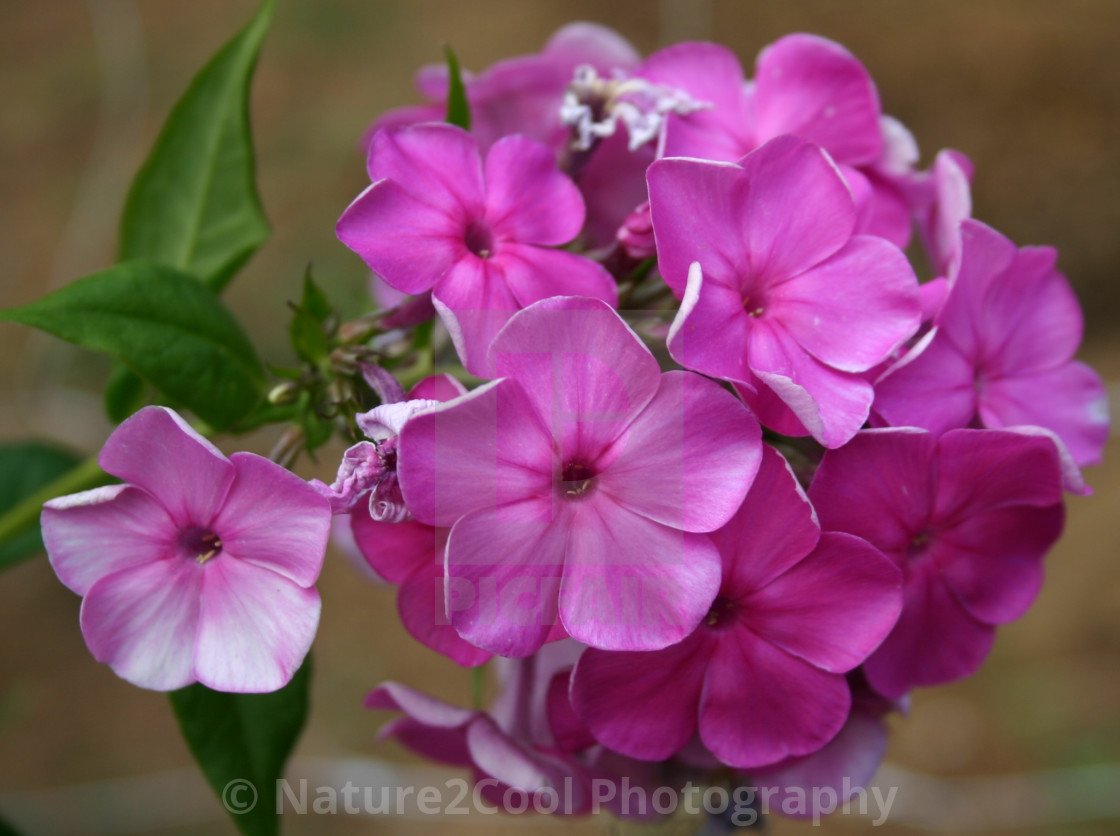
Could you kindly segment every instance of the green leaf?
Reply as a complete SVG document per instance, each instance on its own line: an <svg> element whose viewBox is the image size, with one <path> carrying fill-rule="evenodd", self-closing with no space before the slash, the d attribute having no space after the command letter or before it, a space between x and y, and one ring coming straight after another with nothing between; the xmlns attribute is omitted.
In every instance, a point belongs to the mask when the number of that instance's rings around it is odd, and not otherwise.
<svg viewBox="0 0 1120 836"><path fill-rule="evenodd" d="M268 237L269 231L256 188L248 109L249 85L259 50L273 14L275 0L266 0L246 28L221 48L192 81L167 118L151 152L132 183L121 221L119 260L150 259L185 271L205 281L213 290L221 290L235 272Z"/></svg>
<svg viewBox="0 0 1120 836"><path fill-rule="evenodd" d="M291 343L297 355L304 361L317 365L326 359L329 349L329 344L324 324L331 314L331 309L326 297L313 281L309 269L305 275L302 300L298 306L291 305L294 313L289 332Z"/></svg>
<svg viewBox="0 0 1120 836"><path fill-rule="evenodd" d="M216 295L192 277L164 265L131 261L78 280L26 306L0 311L0 319L18 322L47 331L67 341L114 355L143 379L174 402L188 408L216 429L225 429L250 412L263 394L264 372L252 346L237 321Z"/></svg>
<svg viewBox="0 0 1120 836"><path fill-rule="evenodd" d="M307 311L320 323L324 322L330 315L332 311L330 304L326 296L314 281L312 276L310 267L308 267L304 279L303 296L300 307Z"/></svg>
<svg viewBox="0 0 1120 836"><path fill-rule="evenodd" d="M5 513L39 490L75 467L82 460L70 452L50 444L37 441L0 444L0 514ZM6 568L34 554L43 547L38 526L34 525L22 530L0 545L0 568Z"/></svg>
<svg viewBox="0 0 1120 836"><path fill-rule="evenodd" d="M449 82L447 106L445 121L469 131L471 124L471 115L458 59L449 45L444 45L444 51L449 73Z"/></svg>
<svg viewBox="0 0 1120 836"><path fill-rule="evenodd" d="M284 689L268 694L238 694L217 692L198 684L170 693L170 700L189 748L240 832L249 836L273 836L280 830L275 798L277 780L282 777L284 765L294 746L306 719L311 665L309 658ZM245 809L254 798L251 809Z"/></svg>
<svg viewBox="0 0 1120 836"><path fill-rule="evenodd" d="M114 366L107 381L104 396L106 413L111 421L119 424L147 403L147 388L143 380L127 367L119 364Z"/></svg>

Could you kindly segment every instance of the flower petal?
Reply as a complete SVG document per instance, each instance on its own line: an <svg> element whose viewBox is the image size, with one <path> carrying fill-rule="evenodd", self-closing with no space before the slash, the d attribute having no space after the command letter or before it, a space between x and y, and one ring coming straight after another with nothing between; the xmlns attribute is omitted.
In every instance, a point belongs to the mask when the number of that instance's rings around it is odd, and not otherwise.
<svg viewBox="0 0 1120 836"><path fill-rule="evenodd" d="M132 566L100 579L90 587L82 603L80 619L83 635L94 658L109 665L118 676L139 687L165 691L178 689L195 681L194 653L199 619L204 567L189 559L171 558Z"/></svg>
<svg viewBox="0 0 1120 836"><path fill-rule="evenodd" d="M315 584L322 567L330 532L331 509L328 502L296 475L263 457L241 451L230 457L237 474L221 510L212 524L221 541L223 551L246 562L277 573L303 587Z"/></svg>
<svg viewBox="0 0 1120 836"><path fill-rule="evenodd" d="M485 190L482 163L476 140L466 131L453 125L436 122L384 130L377 133L370 145L367 166L371 182L387 179L395 181L413 196L450 217L458 219L464 228L466 219L483 217L485 210Z"/></svg>
<svg viewBox="0 0 1120 836"><path fill-rule="evenodd" d="M583 225L585 212L583 199L574 183L557 168L556 156L550 149L523 136L514 135L501 138L488 152L485 163L487 202L486 218L497 237L523 243L547 246L560 246L574 239Z"/></svg>
<svg viewBox="0 0 1120 836"><path fill-rule="evenodd" d="M557 296L579 296L601 300L611 307L617 306L617 285L608 272L598 263L575 253L521 244L510 243L502 245L498 259L501 263L506 281L513 295L521 306L526 307L547 298Z"/></svg>
<svg viewBox="0 0 1120 836"><path fill-rule="evenodd" d="M724 524L737 511L758 469L761 456L761 431L756 420L736 399L712 381L690 372L671 371L662 375L660 388L620 441L621 452L599 479L599 488L625 508L663 524L691 532L712 531Z"/></svg>
<svg viewBox="0 0 1120 836"><path fill-rule="evenodd" d="M397 523L392 523L374 520L366 507L357 507L350 516L350 525L357 545L362 555L377 575L390 583L401 584L409 577L428 566L438 566L442 571L444 550L449 529L445 528L436 528L414 520Z"/></svg>
<svg viewBox="0 0 1120 836"><path fill-rule="evenodd" d="M754 320L744 311L740 291L707 279L699 262L693 262L688 271L688 278L680 306L670 327L667 343L671 356L683 366L726 380L737 381L750 381L749 350L751 324Z"/></svg>
<svg viewBox="0 0 1120 836"><path fill-rule="evenodd" d="M164 407L148 406L131 416L116 429L103 446L98 461L103 470L127 482L141 487L160 502L178 525L208 526L219 509L234 478L234 466L217 448L193 429L174 411Z"/></svg>
<svg viewBox="0 0 1120 836"><path fill-rule="evenodd" d="M913 349L876 381L873 409L888 425L922 427L936 434L969 425L975 416L977 408L977 392L975 386L975 366L935 327Z"/></svg>
<svg viewBox="0 0 1120 836"><path fill-rule="evenodd" d="M223 554L201 567L204 574L195 662L198 681L215 690L248 693L276 691L289 682L307 655L318 627L321 604L318 592L313 588L308 589L269 569Z"/></svg>
<svg viewBox="0 0 1120 836"><path fill-rule="evenodd" d="M97 580L127 568L174 556L178 529L161 504L144 491L131 485L112 485L54 499L45 503L40 517L43 541L52 567L62 582L73 591L84 596Z"/></svg>
<svg viewBox="0 0 1120 836"><path fill-rule="evenodd" d="M470 254L457 263L455 267L441 279L433 291L433 304L449 332L456 350L467 371L476 376L487 378L497 377L487 365L487 351L494 338L510 318L521 306L505 278L504 269L498 259L482 258Z"/></svg>

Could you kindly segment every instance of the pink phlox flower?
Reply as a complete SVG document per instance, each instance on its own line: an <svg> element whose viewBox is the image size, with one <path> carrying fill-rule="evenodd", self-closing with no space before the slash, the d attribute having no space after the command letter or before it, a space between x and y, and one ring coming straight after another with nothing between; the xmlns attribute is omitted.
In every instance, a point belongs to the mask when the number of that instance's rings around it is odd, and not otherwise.
<svg viewBox="0 0 1120 836"><path fill-rule="evenodd" d="M750 769L818 751L838 734L851 713L851 692L844 674L863 662L895 625L901 603L901 574L869 543L851 535L821 531L809 502L780 453L765 446L761 469L741 508L728 523L712 535L724 567L719 592L699 627L680 643L653 652L637 653L587 649L577 662L572 681L572 703L597 740L613 750L639 759L662 760L679 752L695 737L725 765Z"/></svg>
<svg viewBox="0 0 1120 836"><path fill-rule="evenodd" d="M328 503L296 475L255 454L240 451L227 458L172 410L150 405L126 420L110 436L98 457L102 469L126 482L46 502L41 519L44 542L52 565L62 582L83 597L80 626L90 651L122 678L145 689L172 690L197 682L220 691L261 692L278 690L291 679L309 650L317 628L321 604L315 585L324 560L331 518Z"/></svg>
<svg viewBox="0 0 1120 836"><path fill-rule="evenodd" d="M1055 445L1046 436L999 430L957 429L940 436L915 428L865 429L842 449L827 451L808 492L825 529L848 532L872 542L902 570L904 577L903 611L896 626L863 666L870 686L887 697L898 697L913 688L949 682L975 673L992 647L996 626L1019 618L1035 599L1043 579L1043 556L1060 534L1063 522L1061 466Z"/></svg>
<svg viewBox="0 0 1120 836"><path fill-rule="evenodd" d="M522 136L506 136L491 146L484 163L474 138L461 129L445 124L424 124L378 132L370 146L369 171L373 183L346 210L337 224L337 236L364 259L370 268L392 286L410 295L431 289L432 300L469 372L486 378L485 352L495 334L514 312L541 299L562 294L590 296L615 305L618 291L610 274L597 262L558 248L579 234L585 215L584 201L574 183L557 169L553 154L545 147Z"/></svg>
<svg viewBox="0 0 1120 836"><path fill-rule="evenodd" d="M400 438L398 473L406 504L422 524L452 528L447 548L448 593L463 605L448 609L453 626L472 644L500 655L523 657L535 652L557 628L592 646L641 649L661 648L686 636L707 611L719 584L719 557L705 533L719 527L735 512L753 477L760 456L760 430L751 413L714 382L688 372L661 373L656 359L613 310L595 299L557 298L539 302L513 317L490 348L491 361L501 378L407 422Z"/></svg>
<svg viewBox="0 0 1120 836"><path fill-rule="evenodd" d="M661 275L682 302L667 340L670 353L681 365L731 382L765 425L786 435L811 435L827 447L841 446L866 422L873 397L872 385L861 375L885 359L918 329L920 310L918 282L908 261L896 247L879 237L854 235L855 211L850 191L828 156L817 145L786 135L767 143L736 164L672 158L657 161L649 170L650 205Z"/></svg>

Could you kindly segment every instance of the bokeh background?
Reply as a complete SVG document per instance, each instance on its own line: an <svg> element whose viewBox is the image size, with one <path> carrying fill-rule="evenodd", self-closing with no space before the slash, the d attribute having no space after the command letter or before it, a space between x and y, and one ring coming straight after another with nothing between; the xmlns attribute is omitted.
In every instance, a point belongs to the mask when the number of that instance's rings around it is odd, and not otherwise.
<svg viewBox="0 0 1120 836"><path fill-rule="evenodd" d="M361 312L366 270L332 235L335 218L366 182L357 139L379 111L415 101L410 80L419 65L439 60L442 43L453 44L464 66L478 71L499 58L537 50L555 28L574 18L613 26L645 53L678 39L713 38L733 48L749 69L759 48L789 31L810 31L837 39L862 58L877 80L885 109L913 129L927 164L941 147L956 147L973 158L975 215L1023 244L1052 243L1087 312L1083 355L1113 386L1120 381L1120 4L1110 0L846 0L333 0L282 0L253 85L253 108L260 190L275 233L225 295L269 360L285 361L286 299L295 298L308 261L342 310ZM910 717L892 717L892 743L879 784L901 786L890 819L881 829L856 816L826 820L823 832L1112 834L1120 827L1120 448L1112 443L1106 465L1089 473L1096 495L1070 500L1066 535L1049 558L1047 583L1030 614L1004 629L984 670L966 682L916 693ZM253 0L1 0L0 19L0 307L21 304L113 261L116 222L125 189L168 109L197 67L253 13ZM0 576L0 813L34 833L233 833L232 827L196 772L163 696L130 687L88 656L77 625L79 599L61 586L41 557ZM360 708L366 690L389 678L466 701L470 677L411 640L397 622L392 591L369 584L340 554L331 554L320 585L325 605L316 654L313 718L297 750L291 774L391 781L422 767L397 746L375 741L386 715ZM110 431L97 390L109 365L102 359L15 326L0 325L0 438L40 436L92 453ZM303 816L286 821L289 833L646 832L605 819L568 822L541 818L440 820ZM321 465L303 462L301 476L330 476L335 449L327 448ZM810 832L810 825L774 820L772 834ZM262 453L276 436L265 431L247 442ZM657 832L686 832L693 823L675 821Z"/></svg>

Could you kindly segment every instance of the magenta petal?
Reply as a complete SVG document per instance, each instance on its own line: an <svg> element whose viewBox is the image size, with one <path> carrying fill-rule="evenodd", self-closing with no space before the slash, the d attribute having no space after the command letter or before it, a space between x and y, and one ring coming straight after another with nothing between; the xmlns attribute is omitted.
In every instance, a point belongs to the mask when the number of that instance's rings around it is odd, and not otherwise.
<svg viewBox="0 0 1120 836"><path fill-rule="evenodd" d="M399 584L426 566L442 566L448 529L432 527L414 520L397 523L392 523L374 520L370 515L367 508L356 508L350 518L351 527L357 547L372 569L382 578L390 583Z"/></svg>
<svg viewBox="0 0 1120 836"><path fill-rule="evenodd" d="M408 393L408 399L414 399L433 400L443 402L449 401L467 393L467 388L458 380L450 374L443 373L428 376L419 381Z"/></svg>
<svg viewBox="0 0 1120 836"><path fill-rule="evenodd" d="M434 288L432 301L451 337L457 352L467 371L477 376L488 378L495 377L486 362L487 351L495 336L521 306L505 278L504 270L499 260L478 258L472 254L463 258Z"/></svg>
<svg viewBox="0 0 1120 836"><path fill-rule="evenodd" d="M842 448L826 453L814 477L809 494L824 530L843 531L863 538L890 555L905 554L912 538L926 527L935 496L937 437L929 433L911 428L864 430Z"/></svg>
<svg viewBox="0 0 1120 836"><path fill-rule="evenodd" d="M513 135L502 138L490 149L485 162L487 201L486 219L496 236L528 244L560 246L575 238L584 222L584 203L578 189L570 179L558 170L554 153L546 147L522 136Z"/></svg>
<svg viewBox="0 0 1120 836"><path fill-rule="evenodd" d="M579 64L590 64L605 72L615 68L629 69L635 67L641 60L640 55L629 41L613 30L605 26L589 22L577 21L562 26L551 36L541 53L551 60L575 66Z"/></svg>
<svg viewBox="0 0 1120 836"><path fill-rule="evenodd" d="M447 657L460 666L473 667L484 663L491 657L491 653L480 649L463 640L451 624L446 611L446 583L442 564L427 562L401 584L397 598L398 611L403 625L414 638L429 648Z"/></svg>
<svg viewBox="0 0 1120 836"><path fill-rule="evenodd" d="M745 501L726 525L711 535L724 561L723 593L738 599L762 588L800 561L816 547L820 537L820 530L810 503L785 459L772 447L763 444L760 468Z"/></svg>
<svg viewBox="0 0 1120 836"><path fill-rule="evenodd" d="M1109 432L1109 412L1107 391L1099 375L1086 365L1075 361L1041 373L985 381L980 397L980 416L986 426L999 428L1032 424L1041 426L1055 433L1066 446L1077 464L1083 466L1100 463Z"/></svg>
<svg viewBox="0 0 1120 836"><path fill-rule="evenodd" d="M699 262L693 262L688 272L688 278L681 304L670 327L667 343L671 356L682 365L722 379L734 381L747 381L751 379L748 352L752 319L744 311L740 291L707 279Z"/></svg>
<svg viewBox="0 0 1120 836"><path fill-rule="evenodd" d="M939 576L936 562L928 561L913 566L904 589L903 611L894 630L864 664L864 671L871 686L886 697L899 698L915 687L936 685L957 680L974 673L989 653L995 637L995 627L978 621L969 614Z"/></svg>
<svg viewBox="0 0 1120 836"><path fill-rule="evenodd" d="M922 427L936 434L971 424L977 409L977 392L974 384L976 371L972 362L934 328L901 360L876 381L874 410L888 425Z"/></svg>
<svg viewBox="0 0 1120 836"><path fill-rule="evenodd" d="M918 286L913 270L900 250L881 239L868 236L855 236L835 255L772 290L768 311L781 321L797 342L821 361L838 370L854 372L866 370L887 357L894 348L914 334L920 322Z"/></svg>
<svg viewBox="0 0 1120 836"><path fill-rule="evenodd" d="M53 569L64 584L79 595L86 595L95 581L121 570L173 556L176 552L177 527L161 504L141 489L128 485L116 485L97 488L77 494L56 498L45 503L40 519L43 541Z"/></svg>
<svg viewBox="0 0 1120 836"><path fill-rule="evenodd" d="M242 452L232 455L236 476L221 510L212 524L221 541L223 550L247 562L275 572L306 588L314 584L321 570L329 536L331 515L329 504L305 482L289 471L258 455Z"/></svg>
<svg viewBox="0 0 1120 836"><path fill-rule="evenodd" d="M420 757L438 763L473 768L473 762L466 744L465 728L445 728L429 726L406 716L388 722L379 730L378 739L382 740L392 738Z"/></svg>
<svg viewBox="0 0 1120 836"><path fill-rule="evenodd" d="M336 234L340 241L360 256L371 269L392 288L408 294L415 294L430 289L468 254L464 242L465 221L421 200L396 181L381 180L371 185L350 204L337 222Z"/></svg>
<svg viewBox="0 0 1120 836"><path fill-rule="evenodd" d="M533 403L543 425L549 427L553 438L559 442L562 456L579 458L586 466L600 465L600 457L657 391L660 379L657 361L635 333L604 302L587 298L559 297L538 302L515 316L494 341L489 357L495 373L516 379Z"/></svg>
<svg viewBox="0 0 1120 836"><path fill-rule="evenodd" d="M758 469L761 455L761 431L756 420L742 404L711 380L689 372L671 371L662 375L660 389L619 442L624 448L599 480L599 488L623 507L663 524L693 532L712 531L724 524L737 510Z"/></svg>
<svg viewBox="0 0 1120 836"><path fill-rule="evenodd" d="M481 159L476 141L469 133L455 126L439 123L426 123L403 128L379 131L370 146L367 166L371 182L389 178L401 185L412 195L448 216L461 219L482 217L484 213L485 189Z"/></svg>
<svg viewBox="0 0 1120 836"><path fill-rule="evenodd" d="M707 669L700 705L699 731L701 740L722 762L739 769L771 764L793 755L803 755L818 750L837 734L847 718L852 702L849 687L843 676L824 671L775 647L748 630L737 629L728 632L718 644Z"/></svg>
<svg viewBox="0 0 1120 836"><path fill-rule="evenodd" d="M867 542L849 534L825 531L814 551L789 570L750 596L744 604L752 630L768 642L823 669L834 672L846 672L862 662L879 644L895 624L901 607L902 575L898 568Z"/></svg>
<svg viewBox="0 0 1120 836"><path fill-rule="evenodd" d="M411 719L425 726L441 729L457 729L464 726L477 716L478 712L450 705L425 693L396 682L384 682L368 694L364 701L364 707L371 709L394 710L403 712Z"/></svg>
<svg viewBox="0 0 1120 836"><path fill-rule="evenodd" d="M588 646L611 650L656 650L678 642L694 630L709 609L720 586L720 556L709 538L672 529L614 504L609 498L592 493L587 499L575 501L567 537L567 559L560 594L560 615L569 635Z"/></svg>
<svg viewBox="0 0 1120 836"><path fill-rule="evenodd" d="M416 416L404 425L399 439L397 476L408 508L421 522L447 528L468 512L481 507L491 507L531 496L551 496L552 487L552 453L550 433L542 425L518 381L505 379L481 386L462 398Z"/></svg>
<svg viewBox="0 0 1120 836"><path fill-rule="evenodd" d="M982 337L986 332L987 305L985 299L992 281L1006 271L1014 262L1018 252L1014 244L999 233L982 223L970 219L962 222L960 228L961 253L955 274L950 276L950 292L934 323L963 356L975 360L980 357Z"/></svg>
<svg viewBox="0 0 1120 836"><path fill-rule="evenodd" d="M557 619L557 598L568 542L566 529L570 523L564 510L554 519L550 496L492 508L483 508L466 515L453 526L447 548L447 611L453 626L471 644L502 656L522 658L539 650Z"/></svg>
<svg viewBox="0 0 1120 836"><path fill-rule="evenodd" d="M757 133L764 139L786 133L798 134L824 147L837 160L849 164L870 163L879 156L882 146L878 95L870 75L860 62L838 44L813 35L793 34L779 40L760 52L756 68Z"/></svg>
<svg viewBox="0 0 1120 836"><path fill-rule="evenodd" d="M101 468L128 483L139 486L158 499L178 525L208 526L219 509L234 478L234 467L217 448L193 429L175 412L164 407L150 406L139 411L122 423L107 440L98 458Z"/></svg>
<svg viewBox="0 0 1120 836"><path fill-rule="evenodd" d="M562 296L588 297L603 301L612 308L617 305L617 285L608 272L598 263L575 253L521 244L509 243L502 245L499 259L509 288L519 305L526 307L549 297Z"/></svg>
<svg viewBox="0 0 1120 836"><path fill-rule="evenodd" d="M749 184L745 206L738 214L738 227L749 246L751 272L768 284L793 277L836 253L851 238L856 218L855 205L850 190L833 162L818 146L791 136L779 136L741 159L742 175Z"/></svg>
<svg viewBox="0 0 1120 836"><path fill-rule="evenodd" d="M1018 505L1048 506L1060 503L1062 498L1062 479L1057 450L1049 438L995 430L958 429L948 432L940 439L938 460L939 482L933 517L936 524L950 524L983 511Z"/></svg>
<svg viewBox="0 0 1120 836"><path fill-rule="evenodd" d="M712 644L699 632L679 643L652 653L607 652L591 649L583 652L572 674L572 705L599 741L614 751L643 760L664 760L684 747L695 732L703 678L711 657Z"/></svg>
<svg viewBox="0 0 1120 836"><path fill-rule="evenodd" d="M94 658L109 665L118 676L139 687L165 691L181 688L195 681L194 654L199 617L203 567L192 560L172 558L133 566L100 579L90 587L82 603L81 624L83 635Z"/></svg>
<svg viewBox="0 0 1120 836"><path fill-rule="evenodd" d="M549 683L545 698L549 728L557 747L564 752L579 752L595 744L595 739L584 722L575 711L571 697L571 671L564 671L553 676Z"/></svg>
<svg viewBox="0 0 1120 836"><path fill-rule="evenodd" d="M481 713L466 727L466 742L473 762L478 769L507 786L531 793L546 787L562 788L562 775L557 775L556 764L546 757L539 755L513 739L498 727L492 718Z"/></svg>
<svg viewBox="0 0 1120 836"><path fill-rule="evenodd" d="M318 627L321 603L317 590L304 588L275 572L227 555L220 555L202 568L204 575L195 663L198 680L214 690L250 693L275 691L288 683L307 655Z"/></svg>
<svg viewBox="0 0 1120 836"><path fill-rule="evenodd" d="M1043 581L1043 556L1061 534L1064 518L1063 506L1059 504L1043 508L1027 507L1005 508L974 515L949 529L938 532L933 549L944 580L972 616L988 624L1008 623L1023 615L1036 598Z"/></svg>

